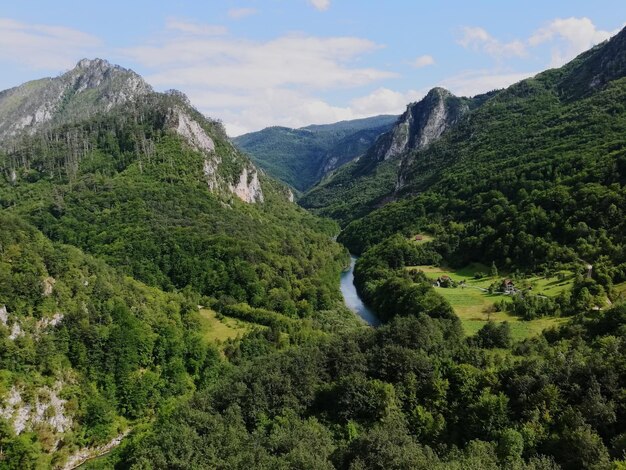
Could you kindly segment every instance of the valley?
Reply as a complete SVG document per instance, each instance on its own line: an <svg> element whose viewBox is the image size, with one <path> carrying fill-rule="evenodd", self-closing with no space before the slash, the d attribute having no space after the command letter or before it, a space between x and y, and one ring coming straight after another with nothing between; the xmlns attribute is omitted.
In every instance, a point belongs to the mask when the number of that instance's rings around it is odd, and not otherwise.
<svg viewBox="0 0 626 470"><path fill-rule="evenodd" d="M169 469L421 469L617 470L626 467L626 70L626 28L564 64L503 88L464 97L436 85L403 112L301 127L272 126L231 138L219 117L209 118L180 90L158 91L136 72L101 59L83 59L58 76L35 80L0 92L0 469ZM231 33L170 20L168 31L223 40ZM348 103L355 110L330 109L337 116L362 116L369 104L356 98ZM335 44L349 58L351 47L383 49L343 40ZM378 90L386 100L418 96ZM304 110L312 116L324 108L317 101ZM305 49L325 49L308 38ZM375 73L365 68L357 77Z"/></svg>
<svg viewBox="0 0 626 470"><path fill-rule="evenodd" d="M364 304L358 293L354 284L354 269L357 259L356 257L352 256L350 266L346 271L342 272L340 282L340 289L344 298L344 302L348 308L360 317L368 324L372 326L378 326L380 322L375 313Z"/></svg>

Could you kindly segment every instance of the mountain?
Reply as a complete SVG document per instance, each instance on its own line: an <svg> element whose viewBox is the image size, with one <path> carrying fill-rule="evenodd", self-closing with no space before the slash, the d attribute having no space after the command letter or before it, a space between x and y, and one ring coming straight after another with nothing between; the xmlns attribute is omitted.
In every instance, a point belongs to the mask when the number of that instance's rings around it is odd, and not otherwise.
<svg viewBox="0 0 626 470"><path fill-rule="evenodd" d="M91 115L110 110L115 106L131 101L152 92L152 88L138 75L132 71L118 66L114 66L101 59L83 59L71 70L58 77L37 80L0 92L0 141L24 131L31 134L47 125L56 125L79 119L87 118Z"/></svg>
<svg viewBox="0 0 626 470"><path fill-rule="evenodd" d="M401 157L411 151L424 149L439 138L445 131L459 122L470 109L479 105L484 100L484 96L471 99L457 97L443 88L433 88L421 101L410 104L391 129L378 137L374 143L359 160L343 167L311 189L299 202L303 207L314 210L319 210L326 215L332 216L344 223L348 220L364 214L368 207L359 205L359 201L376 202L383 201L394 189Z"/></svg>
<svg viewBox="0 0 626 470"><path fill-rule="evenodd" d="M407 119L411 113L404 113L405 124L380 137L359 161L345 166L312 189L299 200L301 205L320 214L333 217L344 225L391 201L433 189L482 182L484 188L501 173L514 173L514 168L523 168L523 157L544 152L557 142L566 142L568 136L561 134L560 114L598 108L591 98L601 99L599 93L609 94L607 87L617 88L626 68L624 36L623 31L609 41L593 48L559 69L550 70L503 90L492 92L469 99L459 99L453 118L444 125L437 141L421 140L426 127L411 129ZM602 139L613 139L601 125L602 115L593 123L590 116L574 115L569 133L579 132L579 136L588 134L582 126L598 127L601 131L580 144L584 149L600 148L607 144ZM435 115L435 108L424 99L421 105ZM429 93L431 99L440 92L435 89ZM565 154L565 149L560 149L553 157Z"/></svg>
<svg viewBox="0 0 626 470"><path fill-rule="evenodd" d="M336 281L348 255L332 238L338 230L333 222L318 219L291 202L288 188L259 171L249 159L231 144L220 123L200 114L181 92L156 93L135 73L101 60L81 60L74 69L58 78L38 80L2 93L0 155L0 418L2 450L20 468L47 468L76 460L80 455L119 437L136 423L150 418L163 403L186 396L216 373L221 361L215 342L218 337L197 308L201 303L219 327L263 334L264 327L285 344L338 324L356 325L355 317L342 306ZM229 327L216 316L219 311L241 319ZM281 335L288 330L292 340Z"/></svg>
<svg viewBox="0 0 626 470"><path fill-rule="evenodd" d="M626 30L582 55L560 69L550 70L482 98L480 104L470 109L461 120L444 132L437 141L423 148L408 151L398 157L388 175L381 174L386 160L374 168L371 178L382 188L379 193L367 194L366 187L373 184L364 178L353 182L349 192L328 182L302 199L304 205L325 190L327 203L319 212L336 216L346 223L350 213L357 214L339 238L358 254L395 233L406 233L427 227L442 234L440 249L451 263L463 264L471 261L492 262L507 269L535 270L580 259L593 263L602 260L602 266L597 274L605 289L624 280L626 261L623 184L626 180L623 135L626 130L626 111L622 105L626 93Z"/></svg>
<svg viewBox="0 0 626 470"><path fill-rule="evenodd" d="M0 145L11 149L9 163L4 170L12 181L17 179L22 171L38 165L40 170L49 170L50 158L42 156L35 161L29 158L26 163L15 159L25 151L20 146L36 145L45 147L45 152L54 152L44 131L51 129L60 129L63 125L100 118L113 110L134 115L136 119L144 113L150 113L150 118L161 120L158 124L163 131L170 130L180 136L190 148L205 155L203 169L207 185L213 190L231 192L247 202L263 201L263 194L256 168L228 143L225 133L218 124L205 118L191 106L186 96L176 90L162 94L154 93L149 85L136 73L101 59L90 60L84 59L73 69L59 77L33 81L0 93ZM81 159L90 149L78 149L86 135L84 128L76 128L77 136L66 136L72 155L65 157L65 170L69 175L76 170ZM224 179L219 167L234 169L236 173ZM215 140L222 140L223 152L217 152ZM143 137L142 145L150 142ZM147 154L151 151L147 148L141 148Z"/></svg>
<svg viewBox="0 0 626 470"><path fill-rule="evenodd" d="M0 141L0 469L75 468L91 456L86 468L510 469L533 470L622 468L626 446L626 244L626 76L623 33L565 65L499 91L468 99L437 89L415 104L358 159L334 171L304 199L345 225L317 217L290 201L290 190L257 167L229 141L219 121L203 117L181 93L128 92L123 79L101 94L99 86L72 91L70 108L59 107L43 122L9 131ZM333 241L337 238L359 256L352 272L360 296L382 321L376 329L362 324L342 304L338 285L342 269L351 263L346 249ZM95 71L83 61L73 72L81 83L93 74L114 75L118 67L96 62ZM34 97L23 113L13 110L7 129L40 107Z"/></svg>
<svg viewBox="0 0 626 470"><path fill-rule="evenodd" d="M375 140L379 135L387 131L396 120L397 116L382 115L373 117L322 125L313 125L297 129L282 127L271 127L234 138L233 142L241 149L250 155L254 162L273 176L288 184L299 191L303 191L309 188L330 172L362 154Z"/></svg>

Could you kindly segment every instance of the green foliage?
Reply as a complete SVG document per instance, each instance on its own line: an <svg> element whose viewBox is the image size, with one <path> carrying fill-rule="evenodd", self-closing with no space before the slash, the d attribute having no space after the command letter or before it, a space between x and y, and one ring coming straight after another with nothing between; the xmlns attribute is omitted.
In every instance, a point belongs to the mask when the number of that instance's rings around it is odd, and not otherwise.
<svg viewBox="0 0 626 470"><path fill-rule="evenodd" d="M257 132L246 134L233 139L235 144L250 155L254 162L274 177L301 191L305 191L317 182L329 171L350 161L364 152L373 144L376 138L390 128L398 116L377 116L375 117L341 122L333 124L307 127L299 129L293 129L282 127L270 127Z"/></svg>
<svg viewBox="0 0 626 470"><path fill-rule="evenodd" d="M499 324L489 320L477 333L476 336L470 339L479 347L486 348L507 348L511 346L512 339L511 338L511 329L509 323L505 321Z"/></svg>
<svg viewBox="0 0 626 470"><path fill-rule="evenodd" d="M2 174L16 172L17 180L0 178L0 309L5 305L9 316L7 326L0 325L0 368L8 374L1 381L3 396L13 388L21 391L24 403L33 407L38 393L60 384L67 417L73 421L72 433L51 432L47 424L18 436L8 436L4 449L11 448L22 468L49 465L52 458L61 461L79 447L104 444L130 425L153 419L157 410L212 384L223 364L218 352L207 345L201 334L196 311L201 299L228 314L271 327L265 332L259 332L244 346L226 346L233 362L268 351L264 334L271 336L276 350L323 335L318 329L354 328L345 318L353 315L340 307L337 280L348 253L331 240L338 230L334 223L316 218L286 200L282 186L261 176L265 203L245 204L224 188L209 189L203 169L206 157L168 129L172 106L187 106L174 95L152 95L82 122L74 122L17 140L8 154L0 154ZM203 119L194 109L185 108L213 139L220 158L218 181L234 182L248 162L229 144L219 123ZM55 327L39 327L57 314L63 315ZM16 338L8 337L17 324L23 334Z"/></svg>
<svg viewBox="0 0 626 470"><path fill-rule="evenodd" d="M266 204L245 204L228 192L211 193L203 173L204 157L167 129L168 106L175 105L175 97L161 96L90 120L24 139L12 153L0 159L0 167L6 171L26 165L31 169L28 178L20 169L17 183L0 182L0 205L25 216L53 240L76 246L103 259L139 280L166 290L189 288L198 293L218 298L225 297L292 316L305 315L311 310L331 308L339 296L334 286L345 257L338 245L327 242L336 230L334 224L316 219L287 201L277 184L268 180L263 183ZM218 125L198 117L213 138L220 157L219 176L226 181L236 180L245 161L224 138Z"/></svg>
<svg viewBox="0 0 626 470"><path fill-rule="evenodd" d="M435 318L441 318L456 319L451 307L442 297L433 290L432 283L423 275L411 278L404 268L408 266L423 264L437 264L441 258L432 248L431 244L418 244L412 243L400 235L396 235L375 246L359 259L355 268L355 284L364 299L374 310L381 319L386 320L398 315L414 315L425 314Z"/></svg>
<svg viewBox="0 0 626 470"><path fill-rule="evenodd" d="M28 392L33 393L45 385L60 384L68 418L76 420L76 435L67 434L65 444L101 444L115 436L120 417L135 419L151 416L163 400L193 391L193 377L186 370L194 370L204 358L186 355L183 339L192 333L187 329L186 317L190 312L186 299L180 294L162 292L121 275L102 262L85 255L75 248L50 242L38 231L18 218L4 214L0 226L0 269L3 288L0 294L0 307L6 306L10 322L20 325L21 335L13 340L4 332L0 340L0 367L8 374L4 378L4 387L21 390L25 404L29 404ZM40 453L39 448L48 438L43 426L34 433L25 433L15 438L7 435L12 451L21 453L16 463ZM54 280L51 291L45 292L45 283ZM56 325L51 322L60 312L63 316ZM72 415L72 407L78 403L78 410ZM30 464L22 463L20 468L29 468ZM65 377L74 377L70 383ZM25 259L30 266L21 264Z"/></svg>
<svg viewBox="0 0 626 470"><path fill-rule="evenodd" d="M168 112L177 97L152 97L123 110L27 137L0 159L4 174L16 169L19 178L0 182L0 306L7 306L7 321L0 325L0 390L19 390L24 401L33 404L55 386L74 422L71 431L58 436L42 423L16 435L9 423L0 420L1 468L40 468L60 464L74 448L106 442L130 425L136 430L113 454L92 466L128 468L500 469L617 468L622 464L626 431L626 304L606 305L615 283L625 278L623 162L625 79L613 80L624 63L621 51L605 62L599 47L560 71L551 71L472 103L470 114L439 141L403 162L404 191L420 193L377 210L349 225L339 238L362 255L355 268L355 281L362 296L385 321L379 328L355 327L336 306L338 274L348 254L332 241L337 226L302 212L284 199L284 188L262 177L265 203L248 206L224 191L209 192L203 170L204 157L167 129ZM443 262L464 265L471 260L493 261L492 269L553 272L565 262L578 271L571 290L551 300L525 290L506 307L526 319L561 313L573 316L560 328L512 345L509 325L488 322L473 339L464 339L458 317L423 272L406 268ZM321 208L336 189L344 198L323 209L343 221L365 214L395 189L398 161L388 161L368 172L366 160L350 164L311 201ZM264 325L225 344L223 354L205 343L196 307L200 302L224 314ZM219 123L201 120L223 161L219 177L232 183L247 162L226 140ZM584 85L586 56L598 67L600 88L590 92ZM434 239L417 244L407 238L424 230ZM580 257L594 264L592 278L584 277ZM360 172L363 180L335 186ZM58 311L64 318L51 325Z"/></svg>
<svg viewBox="0 0 626 470"><path fill-rule="evenodd" d="M153 431L124 450L123 461L127 464L158 466L188 458L196 466L209 466L219 458L239 467L254 454L262 466L289 467L298 461L316 468L504 468L556 469L552 459L564 468L607 468L610 452L621 452L625 422L617 417L615 403L623 401L621 388L624 378L624 357L619 351L625 340L626 315L623 307L576 320L570 326L517 346L509 362L483 352L482 346L453 341L447 321L428 317L397 317L378 329L333 336L297 348L281 351L272 350L246 359L219 380L217 385L197 392L191 401L179 405L173 413L162 414ZM309 444L297 447L298 438Z"/></svg>
<svg viewBox="0 0 626 470"><path fill-rule="evenodd" d="M362 175L345 167L336 177L303 199L303 204L348 225L339 238L354 253L361 253L395 233L407 234L428 226L436 237L437 249L449 263L460 266L476 261L492 261L502 270L539 271L566 262L579 263L579 257L591 263L602 260L606 268L593 275L605 285L625 279L626 252L624 245L625 170L622 137L626 129L626 108L616 103L624 103L626 93L622 52L615 44L624 42L623 34L591 53L597 66L603 69L613 64L602 77L603 85L574 92L569 87L594 69L580 57L576 63L557 71L549 71L485 98L459 122L428 148L382 163ZM399 178L404 184L399 191L395 185ZM391 199L397 201L379 207Z"/></svg>

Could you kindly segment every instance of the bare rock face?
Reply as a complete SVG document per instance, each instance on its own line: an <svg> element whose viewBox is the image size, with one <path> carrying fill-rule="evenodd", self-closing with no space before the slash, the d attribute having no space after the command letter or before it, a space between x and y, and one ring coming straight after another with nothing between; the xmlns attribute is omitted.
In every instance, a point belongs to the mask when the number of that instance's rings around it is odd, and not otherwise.
<svg viewBox="0 0 626 470"><path fill-rule="evenodd" d="M439 138L443 132L455 124L469 109L462 99L456 97L448 91L442 88L433 88L421 101L409 104L406 111L401 115L393 129L379 138L372 149L370 157L378 161L386 160L405 153L411 150L421 150Z"/></svg>
<svg viewBox="0 0 626 470"><path fill-rule="evenodd" d="M224 187L245 202L250 203L263 202L264 198L257 170L252 164L245 162L238 179L233 183L226 183L222 178L219 170L223 159L216 153L214 140L208 135L207 131L182 108L175 107L171 110L169 118L171 128L179 135L195 150L204 154L203 172L210 190L215 192Z"/></svg>
<svg viewBox="0 0 626 470"><path fill-rule="evenodd" d="M229 186L230 190L242 200L248 203L263 202L264 198L256 169L252 167L252 168L245 167L240 175L238 182L234 185Z"/></svg>
<svg viewBox="0 0 626 470"><path fill-rule="evenodd" d="M14 88L0 92L0 140L17 135L22 132L33 133L47 123L52 122L61 124L76 119L85 118L98 112L107 111L116 106L152 92L151 88L138 74L100 59L89 60L84 58L71 70L58 77L31 81Z"/></svg>
<svg viewBox="0 0 626 470"><path fill-rule="evenodd" d="M53 277L49 276L50 277L46 277L43 281L43 296L50 296L53 292L56 281Z"/></svg>
<svg viewBox="0 0 626 470"><path fill-rule="evenodd" d="M33 403L25 400L23 390L18 387L13 386L7 395L2 398L0 408L0 416L11 424L16 434L21 434L24 430L31 429L39 423L46 423L57 433L67 432L71 427L74 420L65 413L65 406L66 400L59 398L63 383L57 381L52 388L48 387L42 387L38 389Z"/></svg>
<svg viewBox="0 0 626 470"><path fill-rule="evenodd" d="M199 151L207 153L213 153L215 150L215 145L213 140L208 135L205 130L201 127L199 123L194 120L180 108L174 108L172 112L177 123L175 130L180 135L194 148Z"/></svg>

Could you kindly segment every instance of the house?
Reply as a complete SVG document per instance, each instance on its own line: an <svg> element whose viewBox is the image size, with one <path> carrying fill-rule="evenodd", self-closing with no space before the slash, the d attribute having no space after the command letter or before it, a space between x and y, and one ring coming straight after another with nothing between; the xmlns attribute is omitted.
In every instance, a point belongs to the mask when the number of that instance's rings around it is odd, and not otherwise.
<svg viewBox="0 0 626 470"><path fill-rule="evenodd" d="M417 241L421 241L423 240L423 236L418 234L419 235L415 235L414 240Z"/></svg>
<svg viewBox="0 0 626 470"><path fill-rule="evenodd" d="M504 279L502 282L501 287L501 291L505 294L513 294L517 292L517 290L515 286L513 281L510 279Z"/></svg>
<svg viewBox="0 0 626 470"><path fill-rule="evenodd" d="M435 285L438 287L453 287L455 286L455 282L447 275L441 275L436 281Z"/></svg>

